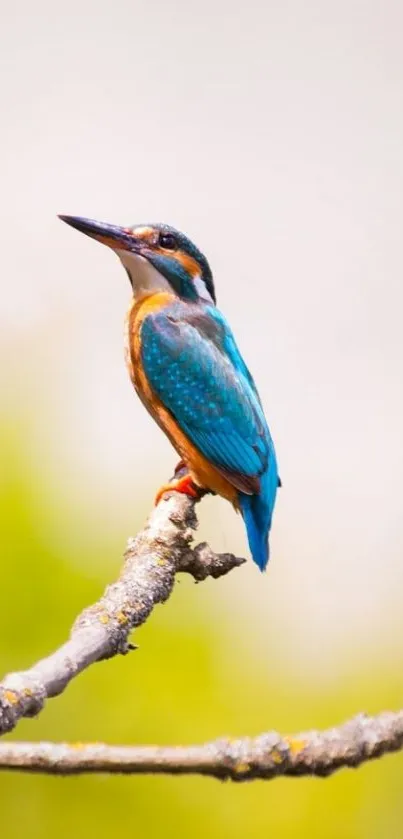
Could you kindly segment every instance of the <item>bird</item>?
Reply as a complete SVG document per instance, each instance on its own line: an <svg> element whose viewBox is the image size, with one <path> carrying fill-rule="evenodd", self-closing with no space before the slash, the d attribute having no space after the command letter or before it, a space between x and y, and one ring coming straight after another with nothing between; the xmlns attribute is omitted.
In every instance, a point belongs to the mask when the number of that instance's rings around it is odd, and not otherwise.
<svg viewBox="0 0 403 839"><path fill-rule="evenodd" d="M220 495L228 500L243 517L252 558L263 572L269 560L269 535L276 495L280 483L275 449L255 382L244 361L228 322L218 307L212 271L206 257L184 233L165 223L148 223L124 227L77 216L59 215L60 219L72 227L111 248L122 261L133 291L133 298L125 320L125 354L128 371L136 392L155 421L165 433L181 458L171 483L162 485L157 500L167 491L176 490L198 499L206 492Z"/></svg>

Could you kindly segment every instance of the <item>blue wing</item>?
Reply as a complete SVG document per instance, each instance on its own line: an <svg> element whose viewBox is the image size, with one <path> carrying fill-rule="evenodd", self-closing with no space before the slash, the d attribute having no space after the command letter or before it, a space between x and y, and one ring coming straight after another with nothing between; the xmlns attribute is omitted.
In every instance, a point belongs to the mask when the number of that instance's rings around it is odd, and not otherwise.
<svg viewBox="0 0 403 839"><path fill-rule="evenodd" d="M145 318L141 330L142 361L145 373L153 390L175 418L181 429L196 447L239 491L238 498L246 526L252 556L263 571L269 558L268 537L279 479L274 448L255 384L240 354L229 326L217 308L178 302Z"/></svg>
<svg viewBox="0 0 403 839"><path fill-rule="evenodd" d="M218 311L179 302L146 318L141 331L143 364L146 375L154 391L175 418L182 430L196 447L210 462L235 476L258 477L266 470L271 446L271 440L257 393L237 348L229 326Z"/></svg>

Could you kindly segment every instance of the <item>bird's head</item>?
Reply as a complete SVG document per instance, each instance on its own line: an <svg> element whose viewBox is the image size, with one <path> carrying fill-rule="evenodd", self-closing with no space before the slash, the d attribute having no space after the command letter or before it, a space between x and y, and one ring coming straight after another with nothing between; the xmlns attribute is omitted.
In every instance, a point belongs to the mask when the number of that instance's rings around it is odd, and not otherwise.
<svg viewBox="0 0 403 839"><path fill-rule="evenodd" d="M186 236L174 228L162 223L137 225L132 227L121 227L80 217L60 215L59 218L78 230L112 248L120 258L127 272L135 295L167 290L184 299L195 301L216 302L212 273L206 258Z"/></svg>

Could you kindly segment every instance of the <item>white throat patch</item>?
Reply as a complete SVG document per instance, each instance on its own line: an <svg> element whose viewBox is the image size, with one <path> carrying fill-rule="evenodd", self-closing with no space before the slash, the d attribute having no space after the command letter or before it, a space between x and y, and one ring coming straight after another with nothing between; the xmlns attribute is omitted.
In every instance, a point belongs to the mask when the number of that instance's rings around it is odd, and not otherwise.
<svg viewBox="0 0 403 839"><path fill-rule="evenodd" d="M116 249L116 253L129 274L133 288L133 292L135 296L148 292L169 291L172 293L172 288L166 279L145 257L126 250Z"/></svg>

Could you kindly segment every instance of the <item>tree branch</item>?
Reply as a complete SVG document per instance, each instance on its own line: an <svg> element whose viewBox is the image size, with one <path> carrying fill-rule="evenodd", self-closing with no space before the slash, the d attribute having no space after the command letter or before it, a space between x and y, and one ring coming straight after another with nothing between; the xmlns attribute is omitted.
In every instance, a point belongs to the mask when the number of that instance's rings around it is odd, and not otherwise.
<svg viewBox="0 0 403 839"><path fill-rule="evenodd" d="M246 561L229 554L215 555L205 543L192 548L193 532L197 526L193 500L182 494L170 493L155 507L144 529L136 538L129 541L119 579L107 588L99 601L84 610L73 625L69 640L52 654L36 663L28 670L7 675L0 684L0 735L11 731L22 717L33 717L41 711L47 698L60 695L74 677L93 663L120 654L126 654L133 646L127 642L130 632L147 620L155 604L165 602L172 593L176 572L188 572L198 582L210 576L217 578Z"/></svg>
<svg viewBox="0 0 403 839"><path fill-rule="evenodd" d="M403 710L395 713L385 712L375 717L360 715L339 727L320 732L316 731L283 737L274 732L266 733L252 739L246 738L235 740L223 739L200 745L186 747L128 746L110 746L102 744L75 745L48 743L26 743L22 742L0 743L0 769L63 775L88 773L159 774L196 774L214 777L223 780L243 781L257 779L271 779L275 777L313 775L324 777L343 767L355 768L364 762L403 748Z"/></svg>
<svg viewBox="0 0 403 839"><path fill-rule="evenodd" d="M108 587L98 602L84 610L74 623L69 640L52 654L23 672L8 674L0 685L0 734L11 731L22 717L36 715L41 711L47 698L60 694L74 677L94 662L128 652L132 647L128 640L131 630L146 621L156 603L164 603L172 593L176 572L188 572L198 581L225 574L245 561L230 554L215 555L205 543L192 548L193 532L197 526L193 500L173 492L163 499L152 513L143 531L133 540L129 540L121 573L117 581ZM290 737L271 732L256 737L235 740L221 739L204 745L184 747L81 745L42 743L0 743L0 769L43 772L50 774L79 774L87 772L177 774L198 774L237 781L272 778L282 775L310 775L327 776L342 767L355 767L366 761L403 748L403 711L383 713L373 718L361 715L339 727L320 732L313 731Z"/></svg>

